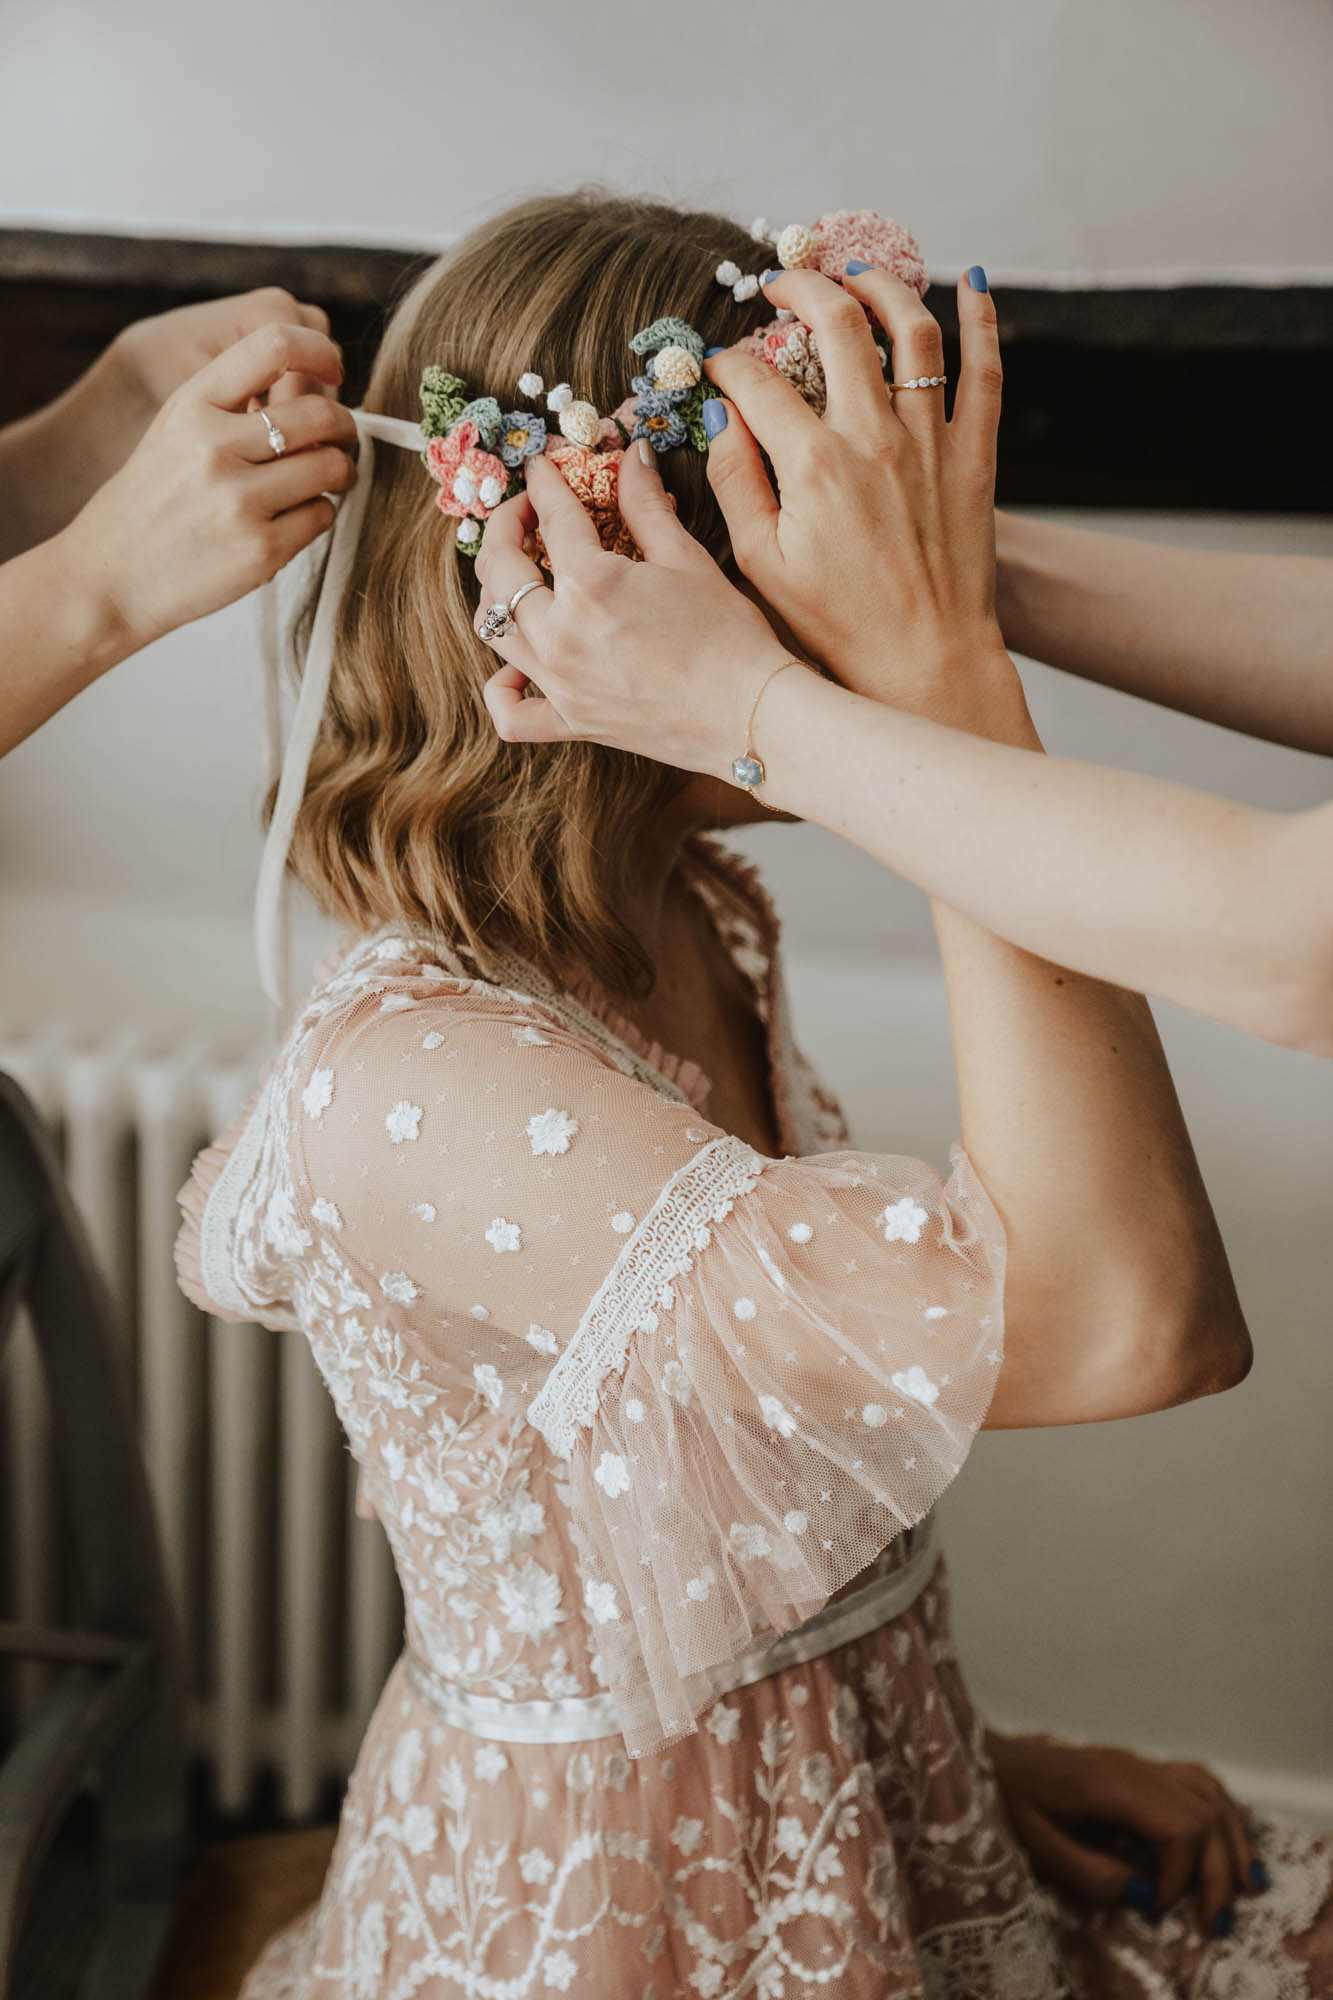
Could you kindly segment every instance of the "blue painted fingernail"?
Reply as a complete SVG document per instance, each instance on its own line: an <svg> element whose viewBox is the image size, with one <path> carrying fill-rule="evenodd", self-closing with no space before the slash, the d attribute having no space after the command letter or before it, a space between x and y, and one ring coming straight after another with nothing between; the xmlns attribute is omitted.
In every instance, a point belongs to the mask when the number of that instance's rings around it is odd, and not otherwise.
<svg viewBox="0 0 1333 2000"><path fill-rule="evenodd" d="M1213 1922L1212 1930L1215 1937L1223 1938L1231 1934L1234 1923L1234 1914L1232 1908L1224 1907L1217 1912Z"/></svg>
<svg viewBox="0 0 1333 2000"><path fill-rule="evenodd" d="M1251 1882L1256 1891L1262 1892L1267 1890L1271 1884L1269 1873L1264 1863L1257 1859L1251 1863L1249 1873Z"/></svg>
<svg viewBox="0 0 1333 2000"><path fill-rule="evenodd" d="M989 290L986 274L983 267L979 265L975 265L969 268L966 275L969 286L974 292L985 293Z"/></svg>
<svg viewBox="0 0 1333 2000"><path fill-rule="evenodd" d="M721 345L716 345L705 349L704 359L711 358L724 350Z"/></svg>
<svg viewBox="0 0 1333 2000"><path fill-rule="evenodd" d="M728 418L725 404L718 398L707 398L702 405L702 420L706 435L711 442L727 428Z"/></svg>
<svg viewBox="0 0 1333 2000"><path fill-rule="evenodd" d="M1126 1907L1143 1911L1151 1910L1156 1901L1156 1889L1154 1883L1146 1878L1136 1875L1130 1877L1123 1890L1121 1900Z"/></svg>
<svg viewBox="0 0 1333 2000"><path fill-rule="evenodd" d="M783 275L783 271L782 267L766 270L762 275L761 281L766 287Z"/></svg>
<svg viewBox="0 0 1333 2000"><path fill-rule="evenodd" d="M872 268L870 262L857 258L849 261L844 268L847 275L858 275Z"/></svg>

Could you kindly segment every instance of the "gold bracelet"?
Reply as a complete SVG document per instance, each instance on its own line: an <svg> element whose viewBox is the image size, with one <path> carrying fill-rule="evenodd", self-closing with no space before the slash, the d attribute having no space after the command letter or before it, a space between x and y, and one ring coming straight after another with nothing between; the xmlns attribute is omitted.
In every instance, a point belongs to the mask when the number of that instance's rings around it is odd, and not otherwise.
<svg viewBox="0 0 1333 2000"><path fill-rule="evenodd" d="M731 767L732 776L737 785L751 794L767 811L782 811L780 807L770 806L767 801L758 796L758 788L766 781L766 767L753 748L753 733L755 718L762 697L773 680L788 668L804 665L793 658L784 661L770 671L757 692L746 725L746 746L744 752L733 760Z"/></svg>

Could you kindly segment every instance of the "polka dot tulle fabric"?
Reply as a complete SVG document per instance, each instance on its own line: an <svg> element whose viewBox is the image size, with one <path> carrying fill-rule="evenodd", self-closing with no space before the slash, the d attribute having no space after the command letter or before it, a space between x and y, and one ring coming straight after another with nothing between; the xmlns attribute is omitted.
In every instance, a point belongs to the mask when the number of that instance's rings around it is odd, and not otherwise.
<svg viewBox="0 0 1333 2000"><path fill-rule="evenodd" d="M1070 1944L1006 1830L949 1643L942 1569L908 1610L868 1636L718 1697L718 1670L807 1620L868 1573L893 1573L903 1541L961 1469L1002 1363L1003 1232L963 1155L946 1181L920 1161L848 1151L837 1115L790 1044L768 908L738 867L701 845L689 867L765 1023L787 1158L767 1160L709 1121L707 1076L643 1038L590 987L561 993L516 959L488 983L440 941L391 932L356 943L316 989L254 1102L198 1167L184 1198L181 1280L206 1310L306 1333L404 1584L409 1665L395 1669L361 1752L321 1909L272 1946L246 1988L248 1999L472 1994L498 2000L594 1988L647 2000L738 1994L1060 1993ZM583 1743L496 1741L445 1719L427 1684L458 1692L475 1706L610 1703L612 1733ZM981 1968L967 1986L934 1977L962 1952Z"/></svg>

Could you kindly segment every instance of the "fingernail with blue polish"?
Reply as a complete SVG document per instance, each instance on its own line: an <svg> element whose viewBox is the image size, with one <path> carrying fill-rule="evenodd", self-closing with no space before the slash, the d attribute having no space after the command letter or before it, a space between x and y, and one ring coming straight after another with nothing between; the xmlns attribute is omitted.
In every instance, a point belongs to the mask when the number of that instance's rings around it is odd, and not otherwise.
<svg viewBox="0 0 1333 2000"><path fill-rule="evenodd" d="M716 345L705 349L704 359L711 358L724 350L721 345Z"/></svg>
<svg viewBox="0 0 1333 2000"><path fill-rule="evenodd" d="M969 286L974 292L983 293L989 292L988 282L984 268L979 265L975 265L969 268L966 275Z"/></svg>
<svg viewBox="0 0 1333 2000"><path fill-rule="evenodd" d="M1232 1908L1224 1907L1217 1912L1212 1927L1214 1936L1218 1938L1224 1938L1230 1935L1234 1924L1234 1914Z"/></svg>
<svg viewBox="0 0 1333 2000"><path fill-rule="evenodd" d="M765 271L762 275L761 280L762 284L766 286L771 284L784 274L782 266Z"/></svg>
<svg viewBox="0 0 1333 2000"><path fill-rule="evenodd" d="M1252 1885L1256 1891L1263 1892L1269 1888L1271 1879L1264 1863L1260 1860L1254 1860L1251 1865L1249 1872Z"/></svg>
<svg viewBox="0 0 1333 2000"><path fill-rule="evenodd" d="M701 414L705 432L709 440L715 439L727 427L728 419L725 404L718 398L709 398L704 401Z"/></svg>
<svg viewBox="0 0 1333 2000"><path fill-rule="evenodd" d="M1130 1877L1122 1893L1121 1901L1127 1907L1146 1912L1152 1909L1156 1901L1156 1887L1150 1879L1135 1875Z"/></svg>
<svg viewBox="0 0 1333 2000"><path fill-rule="evenodd" d="M847 275L858 275L872 268L870 262L857 258L849 261L844 268Z"/></svg>

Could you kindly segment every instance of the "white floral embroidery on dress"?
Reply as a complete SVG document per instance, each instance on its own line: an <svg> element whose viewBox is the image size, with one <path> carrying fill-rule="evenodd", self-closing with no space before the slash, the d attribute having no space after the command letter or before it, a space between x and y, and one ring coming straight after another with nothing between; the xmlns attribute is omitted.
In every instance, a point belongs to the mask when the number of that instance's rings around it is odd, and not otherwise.
<svg viewBox="0 0 1333 2000"><path fill-rule="evenodd" d="M470 1316L481 1321L486 1321L490 1319L490 1310L484 1304L475 1304L469 1308Z"/></svg>
<svg viewBox="0 0 1333 2000"><path fill-rule="evenodd" d="M308 1116L318 1118L331 1102L334 1088L334 1072L332 1068L316 1068L312 1073L302 1093L302 1104Z"/></svg>
<svg viewBox="0 0 1333 2000"><path fill-rule="evenodd" d="M421 1202L414 1205L413 1213L423 1222L432 1223L437 1219L437 1210L434 1204L427 1202Z"/></svg>
<svg viewBox="0 0 1333 2000"><path fill-rule="evenodd" d="M705 1565L698 1576L688 1579L685 1586L685 1592L687 1599L693 1602L702 1602L706 1601L716 1580L716 1573L712 1566Z"/></svg>
<svg viewBox="0 0 1333 2000"><path fill-rule="evenodd" d="M497 1254L519 1251L521 1245L521 1231L519 1225L498 1216L491 1223L485 1232L485 1239Z"/></svg>
<svg viewBox="0 0 1333 2000"><path fill-rule="evenodd" d="M784 1438L793 1436L797 1429L796 1420L779 1399L771 1395L761 1395L758 1400L761 1413L767 1426L775 1430Z"/></svg>
<svg viewBox="0 0 1333 2000"><path fill-rule="evenodd" d="M922 1231L929 1219L928 1211L909 1195L905 1195L896 1202L885 1207L876 1220L883 1228L885 1242L899 1241L914 1245L919 1242Z"/></svg>
<svg viewBox="0 0 1333 2000"><path fill-rule="evenodd" d="M619 1622L620 1612L614 1588L609 1582L587 1579L584 1589L584 1602L595 1623Z"/></svg>
<svg viewBox="0 0 1333 2000"><path fill-rule="evenodd" d="M931 1321L935 1321L948 1316L948 1309L941 1306L933 1306L925 1309L923 1313L924 1318Z"/></svg>
<svg viewBox="0 0 1333 2000"><path fill-rule="evenodd" d="M397 1304L409 1304L419 1296L419 1287L403 1271L381 1274L379 1281L380 1288L385 1297Z"/></svg>
<svg viewBox="0 0 1333 2000"><path fill-rule="evenodd" d="M534 1114L528 1122L526 1130L534 1156L558 1156L568 1152L571 1140L579 1132L579 1122L570 1112L552 1107L541 1113Z"/></svg>
<svg viewBox="0 0 1333 2000"><path fill-rule="evenodd" d="M802 1510L792 1508L783 1517L783 1528L791 1535L805 1534L809 1525L808 1518Z"/></svg>
<svg viewBox="0 0 1333 2000"><path fill-rule="evenodd" d="M914 1364L905 1371L896 1371L890 1376L893 1386L922 1405L931 1406L938 1400L939 1386L930 1378L919 1364Z"/></svg>
<svg viewBox="0 0 1333 2000"><path fill-rule="evenodd" d="M386 993L381 997L380 1008L381 1013L388 1013L411 1010L419 1003L414 996L398 993Z"/></svg>
<svg viewBox="0 0 1333 2000"><path fill-rule="evenodd" d="M731 1551L742 1563L756 1560L772 1555L772 1544L762 1524L733 1522L730 1526L728 1540Z"/></svg>
<svg viewBox="0 0 1333 2000"><path fill-rule="evenodd" d="M875 1428L883 1427L887 1423L888 1413L886 1407L880 1404L872 1402L865 1405L862 1410L862 1420L868 1427Z"/></svg>
<svg viewBox="0 0 1333 2000"><path fill-rule="evenodd" d="M397 1144L418 1140L421 1120L424 1114L423 1107L415 1105L407 1100L399 1100L390 1109L385 1118L385 1128L392 1142Z"/></svg>
<svg viewBox="0 0 1333 2000"><path fill-rule="evenodd" d="M814 1232L810 1224L804 1221L799 1221L790 1225L787 1232L789 1239L799 1244L808 1243L812 1238Z"/></svg>
<svg viewBox="0 0 1333 2000"><path fill-rule="evenodd" d="M612 1229L619 1234L628 1234L635 1226L635 1217L629 1211L621 1211L612 1215L610 1220Z"/></svg>
<svg viewBox="0 0 1333 2000"><path fill-rule="evenodd" d="M445 1038L439 1031L431 1030L423 1038L422 1047L428 1051L434 1051L443 1045Z"/></svg>
<svg viewBox="0 0 1333 2000"><path fill-rule="evenodd" d="M610 1498L616 1498L629 1490L631 1484L627 1465L623 1456L604 1450L594 1471L594 1480Z"/></svg>
<svg viewBox="0 0 1333 2000"><path fill-rule="evenodd" d="M555 1354L558 1350L558 1343L555 1334L534 1321L529 1326L525 1337L528 1343L535 1351L545 1354Z"/></svg>
<svg viewBox="0 0 1333 2000"><path fill-rule="evenodd" d="M340 1211L334 1202L320 1196L311 1204L311 1217L323 1228L335 1231L341 1230L343 1226L343 1219Z"/></svg>
<svg viewBox="0 0 1333 2000"><path fill-rule="evenodd" d="M754 1300L746 1295L738 1298L734 1302L733 1311L736 1318L743 1321L749 1321L755 1319L757 1308Z"/></svg>
<svg viewBox="0 0 1333 2000"><path fill-rule="evenodd" d="M549 1040L530 1024L515 1028L512 1032L514 1041L522 1045L533 1046L549 1046Z"/></svg>
<svg viewBox="0 0 1333 2000"><path fill-rule="evenodd" d="M477 1390L492 1410L499 1410L503 1399L503 1385L495 1367L489 1363L475 1363L473 1369L473 1380Z"/></svg>

